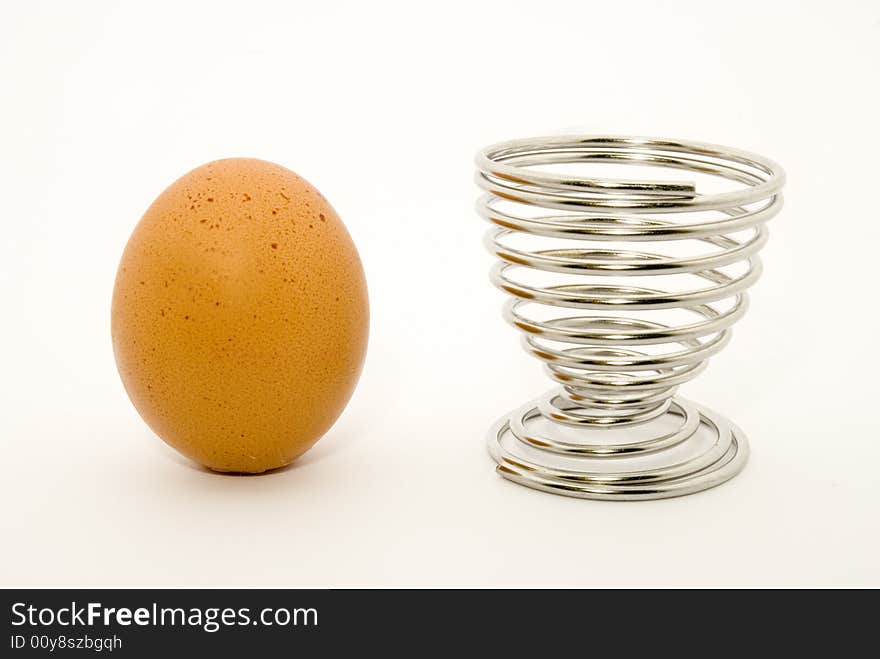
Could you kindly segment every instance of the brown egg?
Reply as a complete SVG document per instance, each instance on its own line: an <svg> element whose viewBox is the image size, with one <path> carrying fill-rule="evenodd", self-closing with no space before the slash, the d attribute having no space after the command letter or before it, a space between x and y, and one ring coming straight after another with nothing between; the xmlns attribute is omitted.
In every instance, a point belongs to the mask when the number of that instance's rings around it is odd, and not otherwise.
<svg viewBox="0 0 880 659"><path fill-rule="evenodd" d="M330 428L349 400L361 371L368 338L368 305L365 278L357 250L339 217L324 197L305 180L281 166L260 160L235 158L208 163L179 178L156 199L139 222L127 244L117 274L112 303L112 339L118 369L130 399L144 420L163 440L189 458L217 471L256 473L286 465L306 451Z"/></svg>

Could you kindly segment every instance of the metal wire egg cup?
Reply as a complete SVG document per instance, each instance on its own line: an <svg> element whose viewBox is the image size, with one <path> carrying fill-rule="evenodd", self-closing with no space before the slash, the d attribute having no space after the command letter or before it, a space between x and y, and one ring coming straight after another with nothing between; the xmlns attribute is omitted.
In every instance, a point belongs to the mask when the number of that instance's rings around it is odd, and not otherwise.
<svg viewBox="0 0 880 659"><path fill-rule="evenodd" d="M493 283L512 297L504 306L504 318L523 333L524 349L544 362L551 378L560 386L501 419L490 431L489 448L501 475L520 484L555 493L593 499L646 499L678 496L712 487L738 474L749 457L745 434L721 415L676 395L677 388L703 371L707 360L730 341L731 327L747 310L747 290L762 273L758 252L768 239L765 223L781 210L784 173L778 165L763 157L725 147L689 141L607 136L569 136L518 140L490 146L477 155L477 184L486 192L477 203L477 213L494 225L485 238L489 249L499 260L490 273ZM696 182L599 178L549 168L613 164L683 170L737 187L733 190L698 194ZM542 284L536 275L566 280Z"/></svg>

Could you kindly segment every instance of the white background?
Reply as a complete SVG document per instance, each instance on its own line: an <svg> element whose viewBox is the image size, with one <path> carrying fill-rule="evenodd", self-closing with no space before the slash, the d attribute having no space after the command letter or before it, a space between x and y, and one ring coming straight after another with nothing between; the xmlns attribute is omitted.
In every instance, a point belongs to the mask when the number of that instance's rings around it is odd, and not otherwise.
<svg viewBox="0 0 880 659"><path fill-rule="evenodd" d="M880 410L878 404L877 311L880 6L875 2L470 2L466 3L308 2L176 2L165 3L6 2L0 12L0 153L2 412L0 499L0 585L546 586L880 586ZM786 206L772 224L763 277L752 291L752 305L728 348L682 393L728 415L746 430L754 453L744 473L722 487L686 498L642 503L604 503L553 496L513 485L495 475L483 441L490 422L550 386L538 362L521 352L518 335L499 317L503 296L488 284L483 224L473 213L472 154L493 141L556 132L623 133L692 138L753 150L778 160L787 169ZM372 307L371 345L361 383L345 414L322 441L291 468L260 477L219 476L190 464L153 436L128 401L115 369L109 337L109 304L118 258L141 213L172 180L202 162L229 156L254 156L278 162L306 177L331 200L352 233L366 267Z"/></svg>

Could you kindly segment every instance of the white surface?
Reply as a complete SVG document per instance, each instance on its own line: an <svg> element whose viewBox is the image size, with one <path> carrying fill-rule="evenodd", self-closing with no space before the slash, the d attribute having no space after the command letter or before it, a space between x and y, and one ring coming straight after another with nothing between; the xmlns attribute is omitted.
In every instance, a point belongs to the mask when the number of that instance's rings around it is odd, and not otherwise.
<svg viewBox="0 0 880 659"><path fill-rule="evenodd" d="M665 3L507 2L423 5L419 3L13 3L0 8L0 180L2 184L2 445L4 470L0 483L0 585L553 586L880 585L880 416L877 381L878 164L880 10L876 3ZM473 214L472 153L500 139L570 131L628 133L693 138L754 150L779 160L787 170L786 207L772 225L763 278L752 291L752 306L727 349L681 393L726 414L748 432L753 453L744 474L716 490L680 499L642 503L595 503L534 492L496 477L483 438L491 421L546 389L549 381L499 315L502 296L487 283L482 223ZM361 251L371 292L372 334L366 369L350 407L329 434L293 468L261 477L218 476L194 467L155 438L130 405L115 370L109 338L109 301L119 255L139 216L168 183L199 163L236 154L278 161L310 179L338 209Z"/></svg>

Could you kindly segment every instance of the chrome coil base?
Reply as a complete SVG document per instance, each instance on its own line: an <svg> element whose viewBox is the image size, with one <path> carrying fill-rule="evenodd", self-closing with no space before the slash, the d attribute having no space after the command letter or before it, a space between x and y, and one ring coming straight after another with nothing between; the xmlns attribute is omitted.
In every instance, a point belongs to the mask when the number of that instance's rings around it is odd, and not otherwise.
<svg viewBox="0 0 880 659"><path fill-rule="evenodd" d="M677 396L678 389L704 371L710 358L730 343L732 328L748 308L747 290L762 274L758 253L768 239L767 223L781 209L784 174L775 162L751 153L699 142L615 136L564 136L518 140L490 146L478 154L476 183L485 193L477 202L477 213L492 225L484 242L497 260L489 275L495 286L510 296L502 311L505 321L522 333L522 347L542 362L557 388L501 420L490 431L489 448L501 476L529 487L574 497L621 500L673 497L706 489L728 480L742 469L749 455L745 434L722 416Z"/></svg>
<svg viewBox="0 0 880 659"><path fill-rule="evenodd" d="M611 443L562 442L535 435L526 428L528 421L539 416L539 400L531 403L502 418L491 428L488 439L490 454L497 464L496 472L513 482L542 491L573 497L606 500L637 500L675 497L711 488L730 479L742 470L748 459L748 444L743 431L718 413L677 397L673 402L676 410L668 416L678 416L681 420L671 432L645 440ZM615 456L629 461L631 465L624 470L614 470ZM663 459L677 447L690 456ZM701 442L694 441L701 430L710 436ZM562 457L553 465L554 454ZM611 431L626 436L628 431Z"/></svg>

